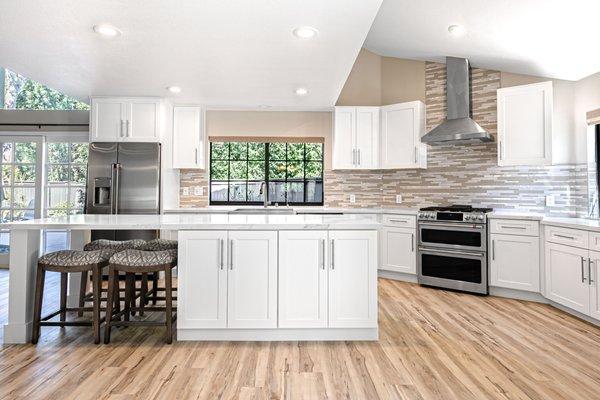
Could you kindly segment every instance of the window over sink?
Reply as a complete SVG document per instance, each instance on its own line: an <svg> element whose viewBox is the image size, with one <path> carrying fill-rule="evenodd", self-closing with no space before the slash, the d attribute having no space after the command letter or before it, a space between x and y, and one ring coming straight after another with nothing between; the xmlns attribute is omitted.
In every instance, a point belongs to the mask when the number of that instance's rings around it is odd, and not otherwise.
<svg viewBox="0 0 600 400"><path fill-rule="evenodd" d="M217 140L210 139L210 205L263 205L265 195L271 204L310 205L323 205L323 143L291 138L284 142L280 141L265 142L259 139L243 141L229 141L221 138Z"/></svg>

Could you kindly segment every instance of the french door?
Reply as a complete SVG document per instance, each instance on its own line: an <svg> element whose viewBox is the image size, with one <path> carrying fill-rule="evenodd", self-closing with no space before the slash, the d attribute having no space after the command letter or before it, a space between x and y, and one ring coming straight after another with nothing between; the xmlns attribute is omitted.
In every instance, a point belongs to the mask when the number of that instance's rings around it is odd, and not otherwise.
<svg viewBox="0 0 600 400"><path fill-rule="evenodd" d="M43 138L38 136L0 136L0 222L5 223L13 221L27 220L41 217L42 192ZM0 264L8 264L9 242L9 230L0 229Z"/></svg>

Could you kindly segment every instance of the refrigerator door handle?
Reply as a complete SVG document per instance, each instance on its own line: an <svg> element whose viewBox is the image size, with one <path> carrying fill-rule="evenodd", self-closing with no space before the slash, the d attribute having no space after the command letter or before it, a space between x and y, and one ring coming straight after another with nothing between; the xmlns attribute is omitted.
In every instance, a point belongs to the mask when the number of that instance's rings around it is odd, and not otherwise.
<svg viewBox="0 0 600 400"><path fill-rule="evenodd" d="M115 188L116 174L116 164L112 163L114 164L111 164L111 172L110 193L110 214L114 214L115 206L115 198L116 192Z"/></svg>
<svg viewBox="0 0 600 400"><path fill-rule="evenodd" d="M112 187L114 203L114 214L119 214L119 188L120 172L121 164L117 163L113 165L113 180Z"/></svg>

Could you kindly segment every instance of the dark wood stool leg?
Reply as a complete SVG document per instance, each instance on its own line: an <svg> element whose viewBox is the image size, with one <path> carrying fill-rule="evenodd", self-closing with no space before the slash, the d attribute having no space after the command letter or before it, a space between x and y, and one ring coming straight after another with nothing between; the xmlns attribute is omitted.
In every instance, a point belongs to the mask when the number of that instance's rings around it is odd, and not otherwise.
<svg viewBox="0 0 600 400"><path fill-rule="evenodd" d="M81 278L79 298L79 308L83 308L85 304L85 297L87 290L88 277L88 273L87 271L83 271L82 273L81 271ZM83 315L83 311L81 310L79 311L78 312L78 317L82 317Z"/></svg>
<svg viewBox="0 0 600 400"><path fill-rule="evenodd" d="M42 308L43 296L45 277L45 271L42 267L38 266L37 270L35 290L34 310L32 338L31 339L32 344L37 344L40 334L40 323Z"/></svg>
<svg viewBox="0 0 600 400"><path fill-rule="evenodd" d="M92 272L93 284L93 321L94 343L96 344L100 343L100 317L101 277L101 268L97 265Z"/></svg>
<svg viewBox="0 0 600 400"><path fill-rule="evenodd" d="M144 307L146 304L146 298L148 291L148 274L143 272L142 277L140 289L140 310L139 315L142 316L144 315Z"/></svg>
<svg viewBox="0 0 600 400"><path fill-rule="evenodd" d="M166 307L165 311L166 323L166 340L167 344L171 344L173 335L172 328L172 289L171 268L169 265L165 270L165 301Z"/></svg>
<svg viewBox="0 0 600 400"><path fill-rule="evenodd" d="M120 303L118 285L119 285L118 278L115 271L111 267L109 270L109 276L107 296L106 310L105 317L105 322L104 343L107 344L110 342L110 337L111 325L113 310L113 305L115 302Z"/></svg>
<svg viewBox="0 0 600 400"><path fill-rule="evenodd" d="M159 273L154 271L152 279L153 285L153 289L152 304L155 305L157 304L158 292L158 287Z"/></svg>
<svg viewBox="0 0 600 400"><path fill-rule="evenodd" d="M60 291L60 321L63 322L66 320L66 312L67 294L67 290L68 274L65 272L61 272Z"/></svg>
<svg viewBox="0 0 600 400"><path fill-rule="evenodd" d="M129 322L130 318L131 309L133 285L133 273L126 273L125 286L125 293L124 316L124 320Z"/></svg>

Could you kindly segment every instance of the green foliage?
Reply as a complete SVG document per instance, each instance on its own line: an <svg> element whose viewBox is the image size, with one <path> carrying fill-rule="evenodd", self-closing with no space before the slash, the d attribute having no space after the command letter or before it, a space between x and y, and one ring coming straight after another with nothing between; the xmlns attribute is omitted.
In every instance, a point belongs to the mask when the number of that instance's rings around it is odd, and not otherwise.
<svg viewBox="0 0 600 400"><path fill-rule="evenodd" d="M6 70L5 79L5 102L2 106L7 109L28 110L89 110L89 105L77 100L37 82L17 74L9 70Z"/></svg>

